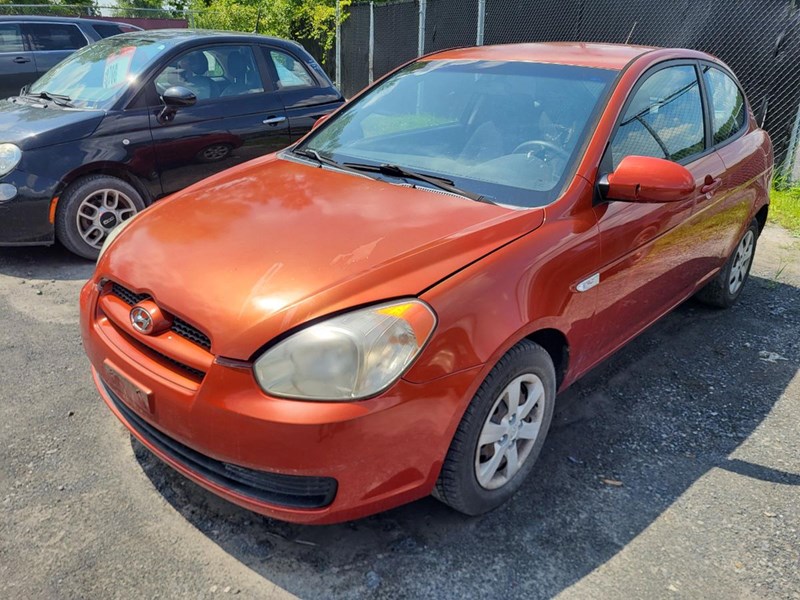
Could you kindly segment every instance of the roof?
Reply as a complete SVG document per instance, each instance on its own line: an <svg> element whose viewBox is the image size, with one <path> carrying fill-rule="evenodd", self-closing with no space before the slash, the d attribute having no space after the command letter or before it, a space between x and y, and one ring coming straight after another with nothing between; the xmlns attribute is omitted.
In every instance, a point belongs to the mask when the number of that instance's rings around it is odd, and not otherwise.
<svg viewBox="0 0 800 600"><path fill-rule="evenodd" d="M30 15L1 15L0 21L15 21L38 22L78 23L101 24L115 24L140 29L140 27L128 23L104 19L97 19L73 17Z"/></svg>
<svg viewBox="0 0 800 600"><path fill-rule="evenodd" d="M266 41L280 45L297 45L297 43L289 40L249 33L181 28L183 29L161 29L130 32L115 36L115 39L126 37L131 38L161 41L173 47L187 42L213 39L219 42L233 41L244 42L262 42Z"/></svg>
<svg viewBox="0 0 800 600"><path fill-rule="evenodd" d="M614 44L567 42L546 42L472 47L448 50L426 56L429 61L442 59L459 60L519 61L538 62L620 70L637 57L656 49L652 47Z"/></svg>

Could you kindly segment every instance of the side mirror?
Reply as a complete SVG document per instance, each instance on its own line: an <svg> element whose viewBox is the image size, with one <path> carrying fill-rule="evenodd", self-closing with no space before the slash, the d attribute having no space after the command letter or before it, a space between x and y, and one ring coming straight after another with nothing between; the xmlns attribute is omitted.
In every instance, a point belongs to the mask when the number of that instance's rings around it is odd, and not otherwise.
<svg viewBox="0 0 800 600"><path fill-rule="evenodd" d="M631 202L652 203L675 202L690 198L696 187L694 177L691 172L681 165L664 159L641 156L628 156L621 161L616 170L603 178L600 182L600 189L605 199Z"/></svg>
<svg viewBox="0 0 800 600"><path fill-rule="evenodd" d="M192 91L185 87L181 86L172 86L164 91L161 97L164 106L159 114L159 120L163 122L167 122L172 120L178 108L193 106L197 102L197 97Z"/></svg>
<svg viewBox="0 0 800 600"><path fill-rule="evenodd" d="M325 121L327 120L330 115L330 113L329 113L319 117L313 124L311 130L315 129Z"/></svg>

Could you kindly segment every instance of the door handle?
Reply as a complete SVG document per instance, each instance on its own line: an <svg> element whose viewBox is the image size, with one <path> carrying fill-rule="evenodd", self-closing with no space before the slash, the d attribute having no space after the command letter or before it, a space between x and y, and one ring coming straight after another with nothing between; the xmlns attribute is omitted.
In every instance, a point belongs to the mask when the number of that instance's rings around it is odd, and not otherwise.
<svg viewBox="0 0 800 600"><path fill-rule="evenodd" d="M265 119L262 121L264 124L271 125L276 125L285 121L286 121L286 117L284 116L272 116Z"/></svg>
<svg viewBox="0 0 800 600"><path fill-rule="evenodd" d="M20 56L18 56L13 59L14 64L15 63L20 64L27 63L31 61L31 59L26 57Z"/></svg>
<svg viewBox="0 0 800 600"><path fill-rule="evenodd" d="M701 194L710 194L717 190L722 184L722 178L713 178L709 175L710 176L706 176L704 185L700 189Z"/></svg>

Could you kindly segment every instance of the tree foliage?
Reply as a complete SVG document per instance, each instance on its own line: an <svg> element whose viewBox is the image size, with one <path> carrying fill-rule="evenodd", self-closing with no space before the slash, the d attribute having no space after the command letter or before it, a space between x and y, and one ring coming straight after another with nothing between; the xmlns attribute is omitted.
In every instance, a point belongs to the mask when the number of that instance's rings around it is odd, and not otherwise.
<svg viewBox="0 0 800 600"><path fill-rule="evenodd" d="M191 0L190 10L197 11L193 15L194 26L204 28L253 32L304 41L313 41L318 44L324 55L332 48L335 40L335 0ZM351 4L351 0L340 0L343 20L346 15L346 8Z"/></svg>

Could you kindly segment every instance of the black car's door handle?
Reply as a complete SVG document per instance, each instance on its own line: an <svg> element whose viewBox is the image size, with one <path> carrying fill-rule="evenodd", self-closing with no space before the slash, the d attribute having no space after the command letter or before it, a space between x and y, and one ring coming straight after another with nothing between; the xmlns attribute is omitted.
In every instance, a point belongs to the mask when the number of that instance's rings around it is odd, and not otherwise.
<svg viewBox="0 0 800 600"><path fill-rule="evenodd" d="M272 125L276 125L285 121L286 121L286 117L284 116L271 116L261 122L265 124Z"/></svg>
<svg viewBox="0 0 800 600"><path fill-rule="evenodd" d="M23 56L18 56L13 59L13 62L20 64L27 63L31 61L31 59Z"/></svg>

